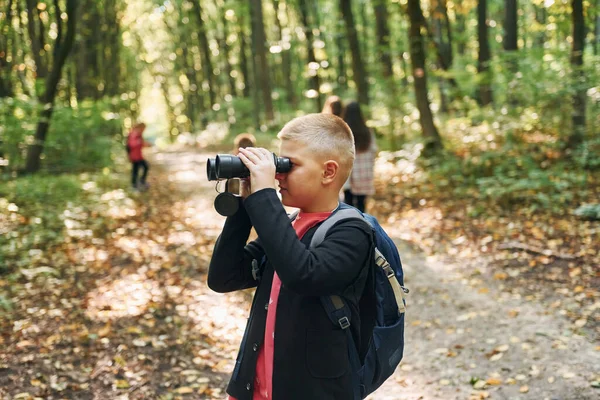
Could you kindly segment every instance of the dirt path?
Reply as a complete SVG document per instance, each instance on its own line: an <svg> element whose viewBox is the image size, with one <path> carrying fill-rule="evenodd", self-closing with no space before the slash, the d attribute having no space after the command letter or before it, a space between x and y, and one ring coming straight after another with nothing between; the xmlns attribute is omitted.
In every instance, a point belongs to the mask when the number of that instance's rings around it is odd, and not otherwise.
<svg viewBox="0 0 600 400"><path fill-rule="evenodd" d="M600 347L596 347L585 338L572 333L567 322L539 304L515 297L498 289L493 281L482 291L461 274L460 268L425 257L407 243L398 240L398 245L406 271L407 284L411 290L407 317L405 358L394 376L368 399L374 400L401 399L595 399L600 395L600 389L594 388L591 383L600 379ZM213 210L214 186L204 179L206 154L164 154L161 161L170 172L172 179L181 181L180 189L193 194L194 201L205 215L202 230L209 235L217 235L223 221ZM246 310L240 312L240 295L222 295L206 292L207 316L210 316L210 304L217 304L221 310L223 302L231 303L229 316L221 321L235 327L235 332L226 337L229 345L234 350L243 332ZM217 319L213 324L217 329L221 324ZM200 175L190 174L189 166ZM215 332L217 337L224 338L219 332ZM225 361L224 368L229 367L229 363Z"/></svg>
<svg viewBox="0 0 600 400"><path fill-rule="evenodd" d="M135 193L121 188L102 195L106 206L98 209L103 218L92 236L75 239L48 255L48 273L14 278L14 311L10 320L0 319L0 400L28 399L134 400L149 399L225 399L224 390L233 365L250 306L251 291L222 295L211 292L206 285L206 271L212 246L225 221L213 209L214 185L206 180L205 164L209 154L187 151L157 153L153 158L149 193ZM405 356L396 373L369 400L494 399L574 400L599 398L600 345L572 332L573 326L561 314L560 302L548 304L500 289L507 282L476 274L469 268L426 257L408 243L398 240L409 288ZM75 227L92 230L94 220L90 214L81 214ZM400 236L399 226L386 226L388 232Z"/></svg>

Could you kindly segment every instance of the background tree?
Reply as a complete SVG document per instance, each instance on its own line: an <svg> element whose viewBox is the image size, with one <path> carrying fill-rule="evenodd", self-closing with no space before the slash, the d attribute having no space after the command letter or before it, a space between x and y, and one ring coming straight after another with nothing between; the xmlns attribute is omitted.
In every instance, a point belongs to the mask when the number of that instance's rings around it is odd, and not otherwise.
<svg viewBox="0 0 600 400"><path fill-rule="evenodd" d="M36 78L43 81L46 77L48 73L45 44L44 25L41 15L46 12L46 3L39 3L35 0L26 0L27 20L27 26L31 47L31 51L35 64L35 68Z"/></svg>
<svg viewBox="0 0 600 400"><path fill-rule="evenodd" d="M298 0L299 9L304 30L304 34L306 35L306 43L307 61L306 66L312 92L311 95L315 98L316 112L320 112L322 108L322 104L320 90L320 85L319 72L320 66L316 58L313 44L314 40L313 29L309 19L309 12L307 2L307 0Z"/></svg>
<svg viewBox="0 0 600 400"><path fill-rule="evenodd" d="M436 152L442 148L441 138L433 120L433 115L431 111L428 95L426 64L426 58L421 30L424 19L421 7L420 0L408 0L408 6L407 11L410 24L409 35L412 70L417 107L419 111L419 118L426 144L425 145L427 153Z"/></svg>
<svg viewBox="0 0 600 400"><path fill-rule="evenodd" d="M273 0L273 5L277 35L277 42L280 50L281 58L281 66L286 95L286 99L293 107L297 106L297 97L296 99L294 84L292 79L291 50L292 52L290 41L289 34L284 37L283 33L284 31L283 25L281 21L280 8L280 0Z"/></svg>
<svg viewBox="0 0 600 400"><path fill-rule="evenodd" d="M571 57L571 63L573 70L573 78L574 86L572 118L572 132L568 140L568 147L573 148L581 143L584 139L586 122L586 77L582 68L583 64L583 55L585 43L585 26L582 0L572 0L572 12L573 34Z"/></svg>
<svg viewBox="0 0 600 400"><path fill-rule="evenodd" d="M515 94L515 81L518 68L518 60L517 56L518 46L518 7L517 0L505 0L504 34L503 39L503 46L506 58L509 86L508 84L507 94L508 100L511 105L517 105L517 102Z"/></svg>
<svg viewBox="0 0 600 400"><path fill-rule="evenodd" d="M261 0L252 0L250 5L252 26L253 60L255 81L260 85L259 88L262 94L262 101L264 108L266 119L271 122L274 118L274 112L271 91L270 72L267 60L266 37L265 37L263 13L262 4Z"/></svg>
<svg viewBox="0 0 600 400"><path fill-rule="evenodd" d="M352 78L356 86L358 95L358 99L360 103L367 105L369 104L369 94L366 69L361 54L361 50L358 38L354 17L350 0L339 0L340 10L346 26L346 33L352 58L352 70L353 74Z"/></svg>
<svg viewBox="0 0 600 400"><path fill-rule="evenodd" d="M210 48L208 42L207 31L203 17L203 13L200 0L191 0L194 8L194 15L196 19L198 28L197 34L200 46L203 68L204 79L207 85L206 90L208 91L210 100L211 106L217 102L216 94L217 90L213 73L213 68Z"/></svg>
<svg viewBox="0 0 600 400"><path fill-rule="evenodd" d="M440 79L440 111L444 112L448 112L448 86L450 85L456 90L457 84L450 71L453 61L453 47L451 26L447 7L446 0L434 0L430 3L433 29L432 42L435 44L438 56L438 64L444 74Z"/></svg>
<svg viewBox="0 0 600 400"><path fill-rule="evenodd" d="M489 65L491 60L488 36L487 13L487 0L478 0L477 13L478 18L477 25L478 41L479 47L477 69L478 73L479 89L478 100L480 104L484 106L492 103L493 99L492 95L490 70Z"/></svg>
<svg viewBox="0 0 600 400"><path fill-rule="evenodd" d="M38 171L40 167L40 159L54 107L54 103L57 91L57 87L66 60L72 47L75 36L75 32L77 17L77 0L67 0L65 13L67 18L66 31L63 37L63 16L57 0L54 4L54 8L58 33L54 45L54 57L51 70L47 78L44 92L40 98L40 102L43 108L40 115L33 143L29 147L27 157L26 170L29 174Z"/></svg>
<svg viewBox="0 0 600 400"><path fill-rule="evenodd" d="M381 60L383 76L388 79L393 77L393 68L390 45L390 32L388 24L388 16L389 14L387 9L386 0L374 0L374 7L376 26L377 48L378 59Z"/></svg>
<svg viewBox="0 0 600 400"><path fill-rule="evenodd" d="M0 19L0 98L5 97L10 97L13 93L11 72L13 63L9 59L9 47L14 44L15 40L14 35L14 31L11 24L12 18L13 1L9 0L6 5L5 11Z"/></svg>

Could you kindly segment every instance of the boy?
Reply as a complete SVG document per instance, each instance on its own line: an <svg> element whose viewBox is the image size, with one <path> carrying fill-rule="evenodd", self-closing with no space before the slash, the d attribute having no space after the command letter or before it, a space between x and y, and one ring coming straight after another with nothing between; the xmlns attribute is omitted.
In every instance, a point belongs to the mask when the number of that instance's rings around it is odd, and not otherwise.
<svg viewBox="0 0 600 400"><path fill-rule="evenodd" d="M222 233L216 243L208 274L208 285L213 290L223 293L257 286L248 323L227 392L236 400L273 399L277 400L338 399L352 399L354 378L348 355L347 339L344 331L331 322L320 301L320 296L342 295L352 312L350 330L361 351L369 338L361 334L361 326L372 328L374 316L361 320L361 316L374 314L374 309L360 301L365 310L359 313L359 301L366 287L373 284L368 261L373 258L373 240L370 226L361 220L343 220L332 227L323 242L315 248L308 247L318 224L339 207L338 193L351 172L354 156L353 134L342 119L332 115L312 114L292 120L284 126L278 136L281 140L279 156L290 158L294 167L287 173L276 173L272 152L261 148L239 149L239 156L250 171L250 179L242 182L242 203L238 212L226 220ZM300 208L300 212L292 223L277 196L274 179L278 181L283 205ZM245 245L252 226L257 231L258 240ZM267 263L260 265L264 255Z"/></svg>

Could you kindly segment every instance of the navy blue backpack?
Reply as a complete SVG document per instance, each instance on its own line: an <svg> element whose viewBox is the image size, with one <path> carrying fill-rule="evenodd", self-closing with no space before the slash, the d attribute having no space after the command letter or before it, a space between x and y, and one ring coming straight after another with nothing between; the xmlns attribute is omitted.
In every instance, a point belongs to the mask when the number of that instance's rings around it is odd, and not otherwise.
<svg viewBox="0 0 600 400"><path fill-rule="evenodd" d="M376 320L367 351L363 363L361 361L349 327L351 323L350 318L351 314L349 308L340 296L323 296L321 301L331 321L345 331L348 339L348 345L349 358L354 370L356 386L354 392L354 400L359 400L363 399L380 387L386 379L392 375L403 357L404 344L405 294L409 292L404 286L404 277L400 257L396 246L374 217L346 204L341 203L340 207L318 227L311 241L310 247L314 247L321 243L327 234L328 229L340 221L346 219L361 219L367 221L373 230L375 241L374 277L375 281L376 311Z"/></svg>

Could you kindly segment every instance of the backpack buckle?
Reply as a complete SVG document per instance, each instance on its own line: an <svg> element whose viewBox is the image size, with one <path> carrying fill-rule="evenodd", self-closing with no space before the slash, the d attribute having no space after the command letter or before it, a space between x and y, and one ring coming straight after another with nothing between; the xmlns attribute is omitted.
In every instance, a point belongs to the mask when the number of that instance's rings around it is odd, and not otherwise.
<svg viewBox="0 0 600 400"><path fill-rule="evenodd" d="M395 277L395 273L394 271L388 263L387 265L383 267L384 272L385 272L388 279L390 279L393 277Z"/></svg>
<svg viewBox="0 0 600 400"><path fill-rule="evenodd" d="M254 280L258 281L259 279L259 274L260 268L257 260L255 259L253 259L251 263L252 267L252 275L254 279Z"/></svg>
<svg viewBox="0 0 600 400"><path fill-rule="evenodd" d="M385 258L379 251L378 249L375 249L375 262L378 266L383 268L387 263L389 265L388 261Z"/></svg>
<svg viewBox="0 0 600 400"><path fill-rule="evenodd" d="M338 321L339 324L342 329L346 329L350 326L350 322L348 318L345 316L341 318Z"/></svg>

